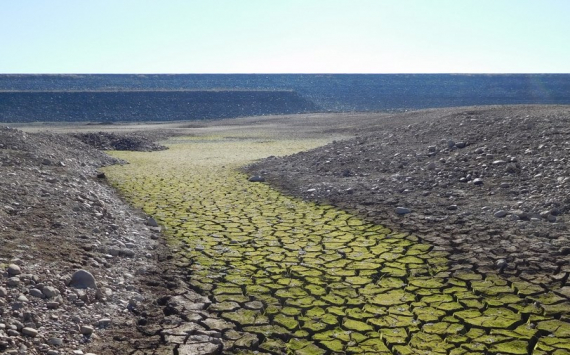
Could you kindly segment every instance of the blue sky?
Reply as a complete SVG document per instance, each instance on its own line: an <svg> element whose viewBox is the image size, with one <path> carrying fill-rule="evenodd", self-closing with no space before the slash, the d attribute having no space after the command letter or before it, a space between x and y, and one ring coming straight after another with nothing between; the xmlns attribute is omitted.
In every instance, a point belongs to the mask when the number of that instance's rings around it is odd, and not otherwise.
<svg viewBox="0 0 570 355"><path fill-rule="evenodd" d="M570 0L160 0L1 0L0 5L0 73L570 73Z"/></svg>

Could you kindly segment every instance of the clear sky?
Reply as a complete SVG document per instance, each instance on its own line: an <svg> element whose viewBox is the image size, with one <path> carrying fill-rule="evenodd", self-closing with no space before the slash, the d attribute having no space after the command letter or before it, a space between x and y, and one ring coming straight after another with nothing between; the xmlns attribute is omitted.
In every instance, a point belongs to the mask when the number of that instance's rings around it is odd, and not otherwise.
<svg viewBox="0 0 570 355"><path fill-rule="evenodd" d="M0 73L570 73L570 0L0 0Z"/></svg>

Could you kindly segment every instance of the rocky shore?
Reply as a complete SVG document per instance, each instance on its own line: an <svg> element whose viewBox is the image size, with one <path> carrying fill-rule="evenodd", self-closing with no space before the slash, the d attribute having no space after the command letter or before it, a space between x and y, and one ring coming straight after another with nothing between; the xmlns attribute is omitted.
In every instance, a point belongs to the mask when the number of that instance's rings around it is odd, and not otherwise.
<svg viewBox="0 0 570 355"><path fill-rule="evenodd" d="M426 110L382 117L373 122L366 117L366 124L359 126L357 118L349 129L358 136L354 139L336 142L320 148L286 157L268 159L247 168L250 173L263 176L270 184L289 194L350 210L382 225L416 234L423 240L451 251L452 261L482 272L494 271L517 276L546 288L554 288L562 295L570 298L570 236L568 230L570 206L570 106L495 106Z"/></svg>

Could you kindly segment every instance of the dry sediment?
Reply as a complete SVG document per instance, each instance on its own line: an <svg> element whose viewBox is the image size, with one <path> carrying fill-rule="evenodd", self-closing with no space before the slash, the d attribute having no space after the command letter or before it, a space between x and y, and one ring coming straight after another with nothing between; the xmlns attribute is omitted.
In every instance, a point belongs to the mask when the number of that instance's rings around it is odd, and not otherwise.
<svg viewBox="0 0 570 355"><path fill-rule="evenodd" d="M428 110L381 117L374 123L360 129L355 123L353 130L358 136L351 140L335 142L324 147L287 157L269 159L248 168L251 173L263 175L273 185L287 193L307 199L331 204L347 209L378 223L400 230L418 234L423 240L445 248L454 262L485 272L501 269L506 274L519 276L531 282L554 288L570 298L568 279L570 272L570 241L567 226L570 207L570 168L568 157L570 150L570 108L566 106L500 106Z"/></svg>

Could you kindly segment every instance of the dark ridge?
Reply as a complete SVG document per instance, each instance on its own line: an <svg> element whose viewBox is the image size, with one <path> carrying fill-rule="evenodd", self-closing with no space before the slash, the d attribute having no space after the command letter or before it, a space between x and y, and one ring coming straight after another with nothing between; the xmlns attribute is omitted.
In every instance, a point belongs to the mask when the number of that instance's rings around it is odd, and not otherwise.
<svg viewBox="0 0 570 355"><path fill-rule="evenodd" d="M485 105L540 104L570 104L570 74L175 74L171 75L157 74L134 75L130 74L52 75L0 75L0 91L79 91L90 90L113 91L136 90L210 90L214 89L229 90L290 90L315 103L324 111L382 111L444 107Z"/></svg>
<svg viewBox="0 0 570 355"><path fill-rule="evenodd" d="M165 90L155 91L144 90L140 91L44 91L0 92L0 122L70 121L93 121L102 122L125 121L162 121L225 118L260 115L305 113L319 110L318 106L293 91L261 91L231 90L209 91L181 90L173 91Z"/></svg>

